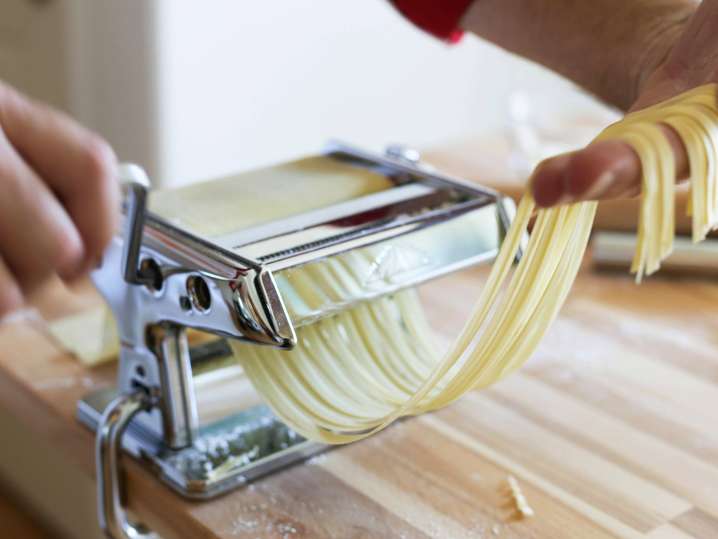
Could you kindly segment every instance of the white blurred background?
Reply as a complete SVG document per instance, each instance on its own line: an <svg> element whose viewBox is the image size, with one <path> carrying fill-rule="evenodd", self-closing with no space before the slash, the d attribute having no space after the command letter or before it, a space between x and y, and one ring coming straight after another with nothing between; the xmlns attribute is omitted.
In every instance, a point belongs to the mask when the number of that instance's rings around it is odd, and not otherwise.
<svg viewBox="0 0 718 539"><path fill-rule="evenodd" d="M564 114L602 113L599 106L562 79L467 35L459 45L449 46L426 35L401 18L385 0L330 0L261 2L240 0L4 0L0 5L0 77L31 94L63 108L108 138L121 158L143 164L157 184L167 186L241 170L315 151L329 138L340 138L375 150L392 141L423 148L505 128L509 96L519 91Z"/></svg>

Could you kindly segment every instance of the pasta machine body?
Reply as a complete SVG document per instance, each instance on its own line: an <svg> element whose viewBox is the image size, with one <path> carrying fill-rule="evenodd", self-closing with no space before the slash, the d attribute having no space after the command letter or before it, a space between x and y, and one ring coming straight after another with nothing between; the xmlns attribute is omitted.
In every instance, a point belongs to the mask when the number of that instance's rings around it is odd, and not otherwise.
<svg viewBox="0 0 718 539"><path fill-rule="evenodd" d="M78 403L78 419L97 434L98 495L100 523L110 536L152 537L151 533L128 522L120 502L119 455L123 451L148 463L162 480L185 497L206 499L323 450L325 446L304 439L276 419L265 405L257 404L230 412L219 418L205 415L197 397L199 380L231 367L231 352L225 338L286 349L288 361L297 339L296 329L360 302L393 292L495 257L514 210L511 201L479 185L445 176L419 162L415 153L393 146L383 155L375 155L333 142L318 156L166 193L148 193L142 169L130 166L123 171L126 193L123 210L123 232L115 237L93 279L114 314L121 343L117 387L91 394ZM372 261L360 287L319 305L306 306L293 295L293 277L298 269L349 253L361 253ZM296 205L291 198L294 192L303 193ZM263 188L274 182L277 186L268 192Z"/></svg>

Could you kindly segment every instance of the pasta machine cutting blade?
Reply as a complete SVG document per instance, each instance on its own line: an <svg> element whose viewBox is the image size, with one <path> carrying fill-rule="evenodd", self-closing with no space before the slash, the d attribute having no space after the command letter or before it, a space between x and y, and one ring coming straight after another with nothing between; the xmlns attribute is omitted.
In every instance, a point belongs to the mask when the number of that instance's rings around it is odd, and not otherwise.
<svg viewBox="0 0 718 539"><path fill-rule="evenodd" d="M390 146L384 155L374 155L340 143L330 143L321 154L281 165L166 192L147 192L147 178L138 166L124 167L123 180L126 186L123 233L116 236L92 278L114 313L121 345L117 388L93 393L78 403L78 419L97 434L98 496L101 525L112 536L152 537L127 521L119 499L118 460L121 450L147 462L163 481L182 495L193 498L209 498L322 450L324 446L303 439L279 422L264 405L257 404L217 417L203 412L200 387L205 379L228 367L229 348L222 339L188 339L187 329L215 336L291 350L297 340L295 329L354 305L495 257L513 212L513 202L482 186L443 175L419 162L416 152ZM317 305L306 306L292 296L293 270L349 253L362 253L373 260L358 289L350 289Z"/></svg>

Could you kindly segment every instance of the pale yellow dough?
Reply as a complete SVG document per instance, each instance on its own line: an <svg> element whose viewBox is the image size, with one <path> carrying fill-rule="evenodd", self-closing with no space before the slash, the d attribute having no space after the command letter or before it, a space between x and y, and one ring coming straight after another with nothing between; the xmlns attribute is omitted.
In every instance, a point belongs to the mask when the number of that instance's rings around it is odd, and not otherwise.
<svg viewBox="0 0 718 539"><path fill-rule="evenodd" d="M116 358L119 352L119 340L114 319L109 309L104 304L92 309L59 319L48 323L48 330L50 334L63 348L71 353L81 361L84 365L91 366L106 362Z"/></svg>
<svg viewBox="0 0 718 539"><path fill-rule="evenodd" d="M288 217L384 190L391 186L391 182L382 175L360 167L355 167L321 157L310 157L288 163L208 182L201 182L177 189L155 191L150 194L150 208L154 213L163 217L194 234L214 238L249 227Z"/></svg>
<svg viewBox="0 0 718 539"><path fill-rule="evenodd" d="M414 289L364 303L352 309L299 330L299 345L291 353L234 342L236 355L254 385L281 419L306 437L329 443L347 443L373 434L403 415L415 414L445 406L469 390L490 385L518 368L530 357L565 300L579 268L589 236L597 203L585 202L539 211L527 248L514 272L511 267L536 205L530 196L525 195L474 310L458 338L447 350L436 351ZM717 223L716 155L718 148L718 117L716 113L716 85L707 85L655 106L629 115L600 134L597 140L623 139L635 149L642 163L642 202L637 247L632 269L638 279L659 269L661 260L671 252L674 232L674 190L675 178L673 154L656 122L663 122L675 128L687 147L691 172L693 239L699 242ZM305 279L295 279L296 294L310 298L332 294L335 288L358 286L357 268L372 261L344 258L313 267Z"/></svg>

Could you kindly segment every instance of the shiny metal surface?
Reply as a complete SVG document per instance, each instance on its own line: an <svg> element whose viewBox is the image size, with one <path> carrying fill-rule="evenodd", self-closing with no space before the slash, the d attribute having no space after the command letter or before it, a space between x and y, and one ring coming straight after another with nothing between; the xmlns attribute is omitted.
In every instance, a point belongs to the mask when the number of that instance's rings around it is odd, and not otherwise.
<svg viewBox="0 0 718 539"><path fill-rule="evenodd" d="M115 238L105 254L102 266L93 273L93 280L115 314L120 342L118 385L122 392L133 392L138 385L158 394L160 406L138 420L165 437L167 445L175 448L190 444L196 432L196 407L193 400L190 359L186 352L186 328L191 327L227 337L289 348L296 342L295 334L271 274L246 268L236 272L233 280L203 271L192 271L177 265L177 260L165 256L170 244L159 243L160 237L145 227L145 239L153 238L142 245L141 259L152 259L162 270L162 283L160 289L127 283L122 276L123 239ZM198 309L189 298L187 283L189 278L201 278L206 285L210 305L209 309ZM147 340L153 335L154 344Z"/></svg>
<svg viewBox="0 0 718 539"><path fill-rule="evenodd" d="M222 247L264 263L273 273L343 252L419 231L425 227L456 218L464 214L498 202L502 198L497 192L441 174L401 154L387 152L385 156L368 153L338 142L328 144L323 154L327 159L336 160L354 167L366 168L385 175L395 184L395 188L362 197L301 215L215 238ZM403 149L405 154L418 158L418 153Z"/></svg>
<svg viewBox="0 0 718 539"><path fill-rule="evenodd" d="M159 537L140 524L132 523L128 520L121 498L122 492L120 459L122 448L122 438L132 419L139 413L147 410L153 406L152 400L146 392L140 390L133 393L121 395L111 402L105 410L100 421L96 436L96 451L98 518L100 527L110 539L159 539Z"/></svg>
<svg viewBox="0 0 718 539"><path fill-rule="evenodd" d="M513 212L513 200L503 199L497 202L407 234L390 237L385 241L366 246L354 246L352 242L347 242L348 251L328 258L310 261L303 265L274 271L277 286L283 296L286 307L294 326L298 328L352 307L360 302L396 292L401 289L416 285L466 267L490 261L496 256L505 230L500 211ZM307 304L296 291L295 279L300 289L306 271L315 266L322 268L329 260L336 261L346 258L347 265L354 265L354 275L360 287L346 287L323 296L323 302L320 306ZM369 260L370 264L355 264L351 258Z"/></svg>
<svg viewBox="0 0 718 539"><path fill-rule="evenodd" d="M148 459L163 480L186 497L207 498L324 449L324 445L298 440L250 454L242 448L247 439L271 424L284 429L267 409L232 416L209 430L199 425L191 361L185 330L192 328L228 338L289 349L296 343L295 328L362 301L383 295L495 257L510 220L512 204L495 192L470 183L444 176L418 162L418 153L397 146L379 157L335 142L326 149L321 159L337 160L350 166L365 168L391 181L392 188L264 224L233 231L220 237L202 237L144 209L146 196L140 182L130 183L125 204L124 237L115 237L105 254L101 267L93 273L93 280L115 314L121 345L118 380L119 397L101 418L109 394L92 395L78 405L79 420L102 433L103 445L98 445L98 464L118 466L116 449L120 437L126 450L138 458ZM351 252L372 260L359 287L315 310L304 310L293 295L293 272ZM103 488L103 506L115 533L124 533L123 514L110 489ZM204 450L211 438L232 449L225 454L212 456ZM107 482L116 486L116 476L103 467ZM127 178L141 177L136 169Z"/></svg>
<svg viewBox="0 0 718 539"><path fill-rule="evenodd" d="M150 344L155 356L159 358L160 378L159 406L163 420L162 430L166 445L173 449L189 446L194 440L199 424L192 374L188 342L184 328L168 323L162 323L150 326Z"/></svg>
<svg viewBox="0 0 718 539"><path fill-rule="evenodd" d="M143 169L135 165L126 164L121 166L119 173L120 182L125 189L125 197L126 213L124 237L128 240L124 243L123 252L123 276L126 282L133 284L142 284L146 282L139 273L139 260L146 207L147 190L149 186L149 181Z"/></svg>
<svg viewBox="0 0 718 539"><path fill-rule="evenodd" d="M302 461L328 449L326 445L306 440L294 433L276 419L266 406L258 406L228 417L218 423L202 428L191 446L177 450L167 448L160 437L144 428L136 419L126 428L121 438L122 447L130 456L147 462L152 470L156 471L163 482L184 497L192 499L209 499L287 466ZM103 411L117 399L118 393L115 389L108 388L92 393L78 403L77 418L94 433L102 423Z"/></svg>
<svg viewBox="0 0 718 539"><path fill-rule="evenodd" d="M410 164L415 165L419 163L421 159L420 153L416 150L402 145L393 144L386 147L385 151L385 155L390 158L397 160L402 160Z"/></svg>
<svg viewBox="0 0 718 539"><path fill-rule="evenodd" d="M360 218L363 213L381 211L384 219L399 215L418 211L427 207L428 203L439 204L448 201L449 194L428 186L414 183L398 186L393 189L371 194L345 202L239 231L214 239L218 244L261 261L279 257L281 252L289 248L300 249L304 245L319 241L325 241L333 236L348 234L362 226L366 227L369 220Z"/></svg>
<svg viewBox="0 0 718 539"><path fill-rule="evenodd" d="M184 328L192 328L231 338L290 349L296 341L295 328L361 301L396 291L495 256L506 223L504 202L495 192L442 175L406 157L407 151L377 157L337 143L328 146L323 158L336 159L353 167L369 168L389 178L394 188L245 230L217 239L197 236L152 213L143 214L144 193L138 182L130 184L126 206L125 237L115 237L93 279L116 315L121 343L119 389L128 393L139 385L160 394L160 407L142 419L147 427L163 433L167 446L177 448L188 445L196 434L196 416ZM350 251L364 252L375 257L374 269L362 285L362 293L340 298L320 312L293 308L291 318L284 301L291 292L291 281L283 273ZM163 333L160 346L148 344L148 335ZM200 283L205 306L200 305L193 286ZM127 181L141 177L136 167Z"/></svg>

